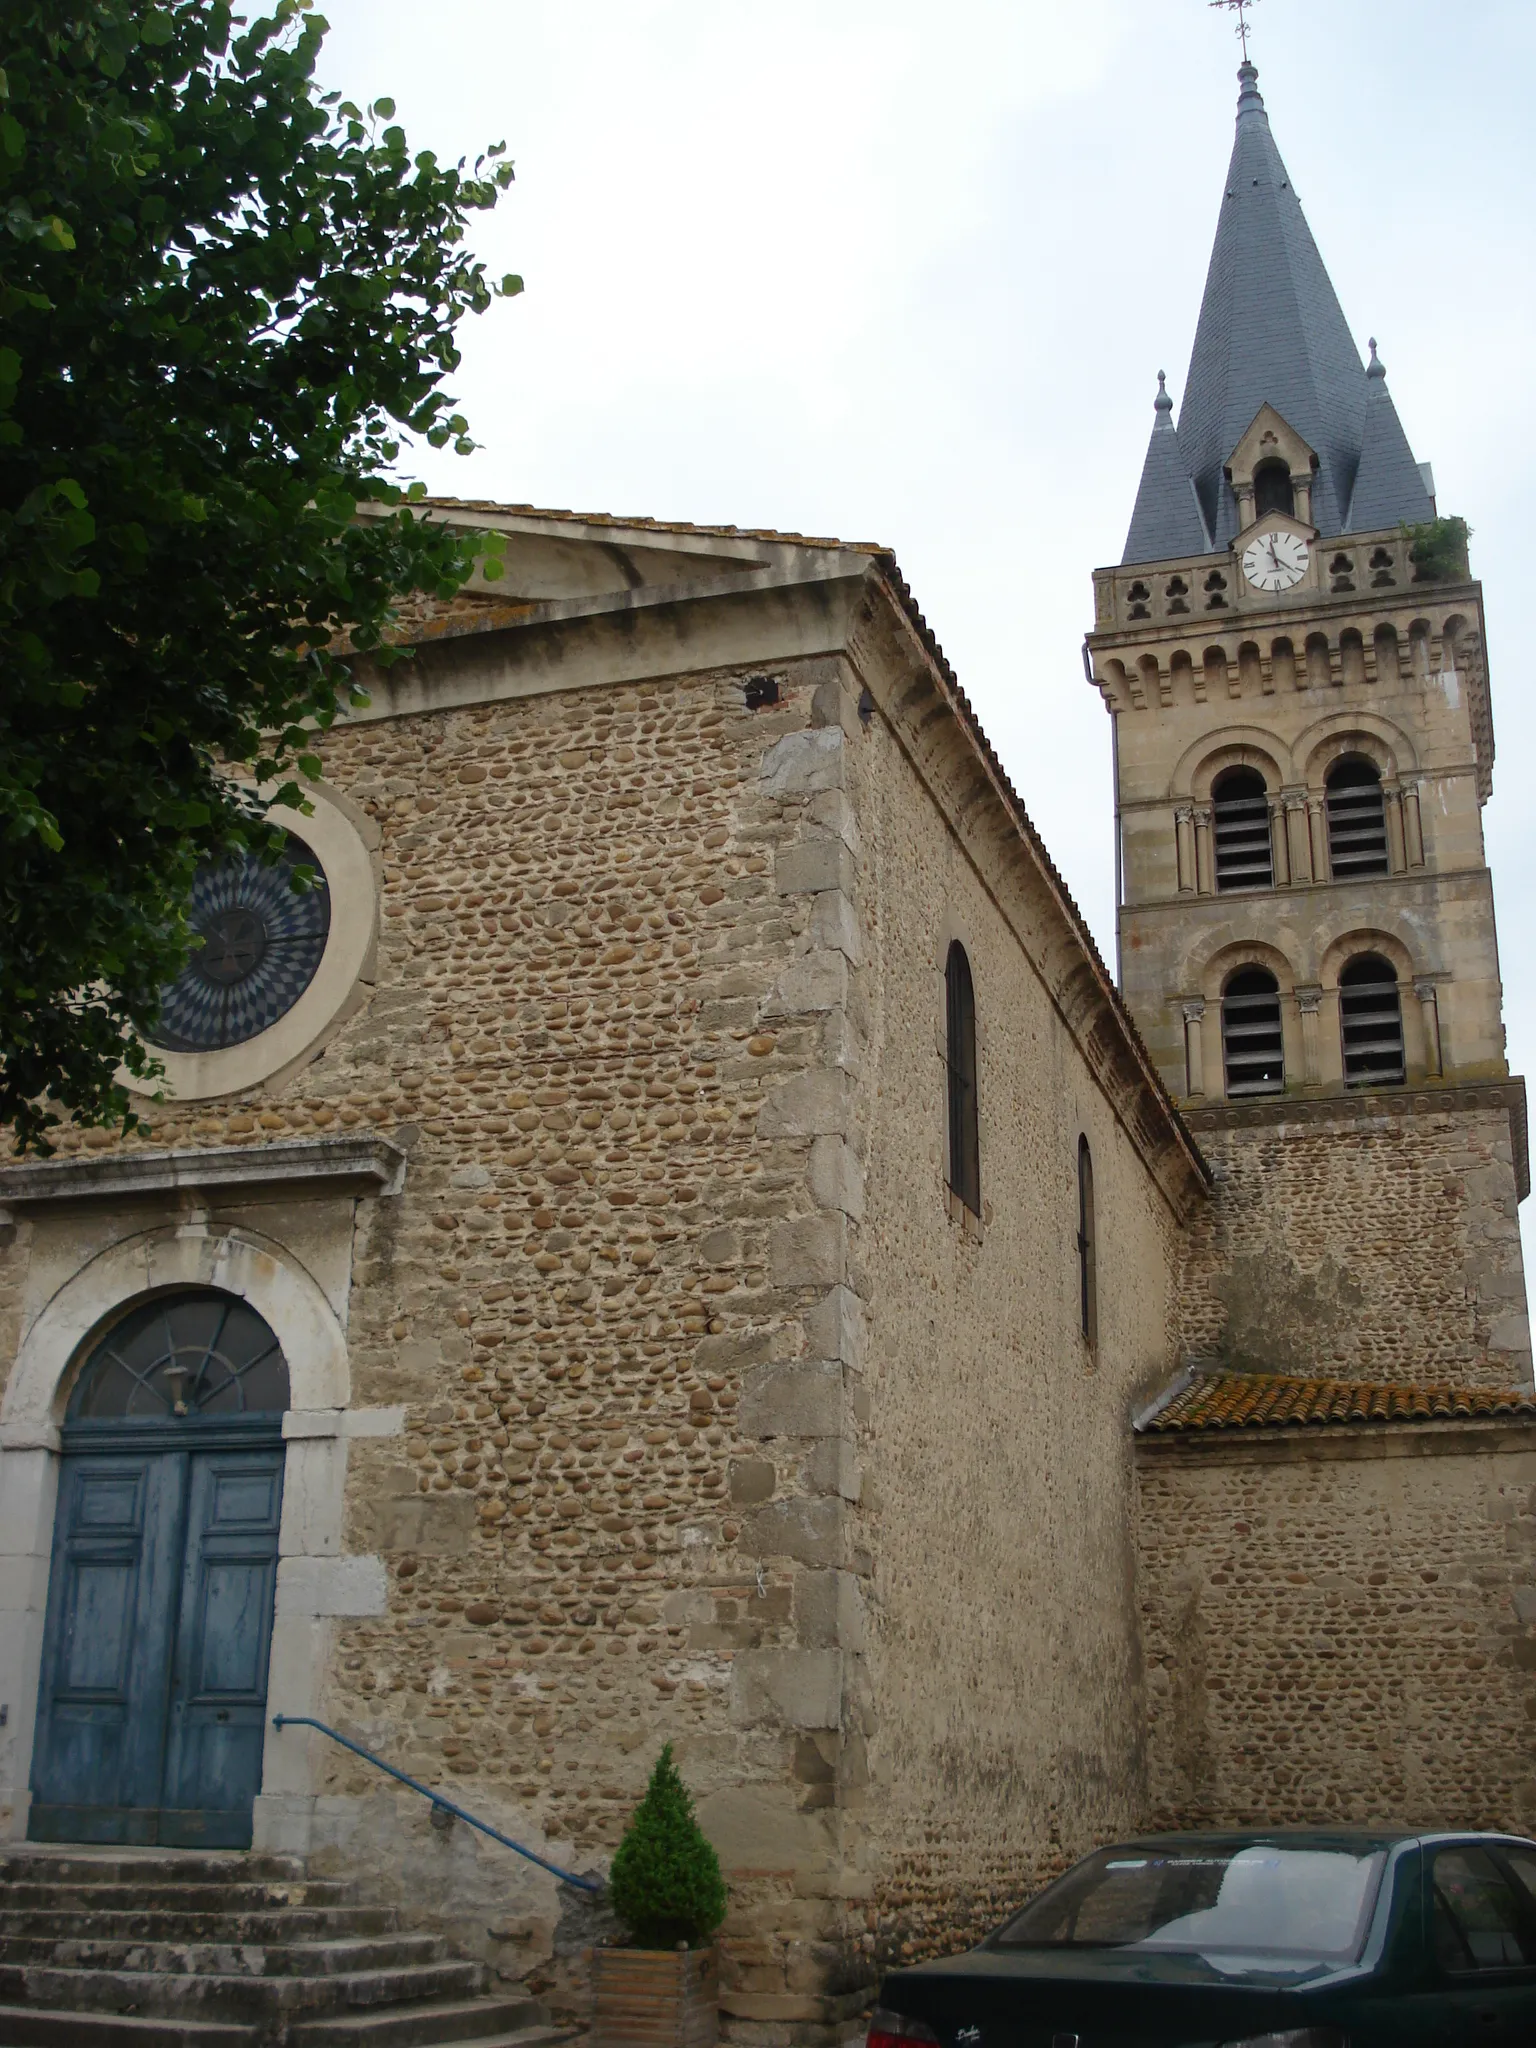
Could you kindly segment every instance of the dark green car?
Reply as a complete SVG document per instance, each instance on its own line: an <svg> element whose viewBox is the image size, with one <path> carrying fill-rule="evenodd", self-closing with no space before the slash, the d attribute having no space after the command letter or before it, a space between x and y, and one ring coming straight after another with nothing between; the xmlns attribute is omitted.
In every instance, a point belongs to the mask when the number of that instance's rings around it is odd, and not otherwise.
<svg viewBox="0 0 1536 2048"><path fill-rule="evenodd" d="M887 1974L866 2048L1475 2048L1536 2048L1536 1842L1498 1834L1285 1831L1155 1836L1100 1850L1075 1866L972 1952Z"/></svg>

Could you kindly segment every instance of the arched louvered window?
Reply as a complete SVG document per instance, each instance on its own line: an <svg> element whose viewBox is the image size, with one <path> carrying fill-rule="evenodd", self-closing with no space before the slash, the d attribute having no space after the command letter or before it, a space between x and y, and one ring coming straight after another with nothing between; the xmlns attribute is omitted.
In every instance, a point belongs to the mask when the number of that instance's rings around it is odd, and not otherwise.
<svg viewBox="0 0 1536 2048"><path fill-rule="evenodd" d="M973 981L965 948L956 940L949 948L946 966L946 1051L948 1086L949 1186L969 1211L979 1217L981 1211L979 1177L979 1135L975 1003Z"/></svg>
<svg viewBox="0 0 1536 2048"><path fill-rule="evenodd" d="M1262 517L1265 513L1277 512L1295 516L1295 498L1289 465L1282 460L1272 459L1260 463L1254 471L1255 517Z"/></svg>
<svg viewBox="0 0 1536 2048"><path fill-rule="evenodd" d="M241 1299L212 1289L197 1289L152 1297L133 1308L98 1341L81 1372L69 1404L69 1421L101 1421L111 1418L164 1420L282 1413L289 1405L289 1370L275 1334L260 1315Z"/></svg>
<svg viewBox="0 0 1536 2048"><path fill-rule="evenodd" d="M1357 1087L1402 1084L1406 1074L1400 993L1395 972L1387 961L1373 954L1352 959L1339 978L1340 1015L1345 1085Z"/></svg>
<svg viewBox="0 0 1536 2048"><path fill-rule="evenodd" d="M1092 1349L1097 1345L1096 1254L1096 1222L1092 1160L1088 1139L1080 1135L1078 1150L1078 1228L1076 1240L1079 1266L1080 1324L1083 1337Z"/></svg>
<svg viewBox="0 0 1536 2048"><path fill-rule="evenodd" d="M1212 805L1216 887L1220 891L1273 885L1273 868L1268 797L1263 777L1253 768L1236 767L1217 777L1212 790Z"/></svg>
<svg viewBox="0 0 1536 2048"><path fill-rule="evenodd" d="M1222 1033L1226 1094L1230 1098L1275 1094L1284 1090L1284 1060L1280 997L1275 976L1261 967L1237 970L1228 980L1222 999Z"/></svg>
<svg viewBox="0 0 1536 2048"><path fill-rule="evenodd" d="M1357 756L1338 762L1326 777L1326 804L1331 875L1337 880L1388 874L1389 868L1385 812L1379 771L1371 761Z"/></svg>

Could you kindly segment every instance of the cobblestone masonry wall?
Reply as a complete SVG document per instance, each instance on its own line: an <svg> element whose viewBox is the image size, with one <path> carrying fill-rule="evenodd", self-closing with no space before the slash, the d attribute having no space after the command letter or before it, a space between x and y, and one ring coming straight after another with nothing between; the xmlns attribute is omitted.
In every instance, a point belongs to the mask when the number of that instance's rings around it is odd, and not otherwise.
<svg viewBox="0 0 1536 2048"><path fill-rule="evenodd" d="M1436 1381L1505 1387L1531 1383L1531 1359L1508 1115L1500 1110L1442 1110L1431 1107L1414 1113L1197 1128L1196 1137L1218 1177L1214 1198L1191 1222L1181 1290L1183 1346L1188 1354L1243 1368L1367 1380Z"/></svg>
<svg viewBox="0 0 1536 2048"><path fill-rule="evenodd" d="M1173 1356L1174 1219L1106 1102L1009 923L887 726L878 719L854 745L853 784L869 882L862 906L872 1006L864 1074L869 1172L856 1253L859 1287L869 1303L860 1544L871 1558L868 1681L864 1859L874 1879L867 1924L881 1962L949 1952L972 1942L1045 1875L1142 1814L1144 1770L1127 1416L1134 1387L1166 1379ZM983 1223L968 1222L946 1189L945 960L952 937L966 945L977 994ZM1076 1176L1079 1133L1092 1144L1099 1240L1097 1359L1080 1335Z"/></svg>
<svg viewBox="0 0 1536 2048"><path fill-rule="evenodd" d="M1536 1625L1536 1431L1496 1430L1478 1444L1379 1439L1374 1446L1285 1445L1217 1457L1143 1452L1139 1460L1143 1635L1147 1665L1151 1806L1157 1822L1172 1825L1374 1822L1531 1830L1536 1824Z"/></svg>
<svg viewBox="0 0 1536 2048"><path fill-rule="evenodd" d="M407 1405L405 1440L353 1445L346 1548L387 1560L388 1612L338 1625L327 1716L508 1829L589 1867L613 1848L662 1741L670 1738L735 1885L723 1978L761 2018L830 2018L843 1926L832 1782L840 1712L836 1578L838 1471L815 1446L839 1432L846 1220L811 1184L839 1174L838 1053L846 988L847 805L817 765L816 694L829 670L805 664L781 677L781 703L748 714L738 675L583 691L343 728L326 742L326 776L382 826L383 909L376 991L311 1067L250 1099L160 1115L153 1143L206 1144L375 1127L411 1150L404 1195L359 1207L349 1334L355 1405ZM484 1944L486 1913L437 1889L366 1768L328 1751L323 1809L383 1883L409 1870L414 1906ZM555 1910L547 1896L500 1953L514 1972L547 1958ZM762 763L778 739L799 735L767 775Z"/></svg>

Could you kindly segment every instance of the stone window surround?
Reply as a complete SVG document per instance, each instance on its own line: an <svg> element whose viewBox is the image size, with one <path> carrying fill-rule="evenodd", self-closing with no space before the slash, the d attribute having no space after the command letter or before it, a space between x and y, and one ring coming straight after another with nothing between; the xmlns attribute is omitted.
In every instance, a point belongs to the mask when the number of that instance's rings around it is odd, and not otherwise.
<svg viewBox="0 0 1536 2048"><path fill-rule="evenodd" d="M264 1083L316 1053L332 1026L346 1013L359 981L370 977L378 914L378 891L369 842L377 843L377 828L338 793L313 786L307 793L313 808L308 816L284 806L273 806L268 817L299 835L312 850L324 871L331 899L330 925L325 948L314 976L290 1009L267 1029L235 1046L191 1054L150 1046L164 1070L163 1079L147 1082L120 1069L118 1079L133 1093L152 1096L162 1090L167 1098L181 1104L241 1093Z"/></svg>
<svg viewBox="0 0 1536 2048"><path fill-rule="evenodd" d="M1406 945L1391 933L1357 928L1334 939L1323 952L1319 977L1311 982L1299 978L1288 957L1270 942L1257 940L1219 946L1198 977L1199 992L1180 999L1185 1045L1185 1099L1224 1102L1219 1020L1225 987L1232 974L1247 966L1259 965L1274 974L1278 983L1288 1087L1343 1087L1342 1046L1338 1005L1339 976L1352 959L1370 953L1386 959L1396 973L1408 1070L1405 1081L1382 1085L1406 1089L1441 1080L1446 1060L1438 993L1449 977L1417 967Z"/></svg>
<svg viewBox="0 0 1536 2048"><path fill-rule="evenodd" d="M1234 765L1253 767L1264 777L1270 807L1273 881L1253 892L1333 885L1326 821L1327 775L1340 760L1357 755L1370 759L1381 777L1391 876L1399 876L1430 867L1426 852L1420 768L1411 741L1397 726L1374 715L1343 712L1318 722L1289 747L1274 733L1243 725L1208 734L1181 757L1171 780L1178 895L1215 895L1212 794L1216 777Z"/></svg>
<svg viewBox="0 0 1536 2048"><path fill-rule="evenodd" d="M59 1467L60 1426L77 1366L105 1317L130 1300L170 1287L213 1286L247 1301L272 1327L290 1364L292 1404L284 1416L284 1491L268 1690L271 1711L319 1714L335 1620L383 1613L388 1589L382 1558L343 1555L343 1505L349 1441L402 1434L404 1408L353 1409L343 1300L336 1301L290 1249L249 1224L217 1221L194 1197L180 1219L144 1224L129 1206L123 1235L85 1260L25 1324L0 1407L0 1661L11 1711L0 1745L0 1839L25 1839ZM356 1193L398 1193L405 1156L381 1139L322 1139L203 1153L145 1153L31 1164L0 1173L0 1198L11 1211L58 1203L114 1203L217 1189L225 1195L281 1192L351 1203ZM305 1852L309 1847L322 1763L313 1734L271 1729L269 1717L254 1823L254 1847Z"/></svg>

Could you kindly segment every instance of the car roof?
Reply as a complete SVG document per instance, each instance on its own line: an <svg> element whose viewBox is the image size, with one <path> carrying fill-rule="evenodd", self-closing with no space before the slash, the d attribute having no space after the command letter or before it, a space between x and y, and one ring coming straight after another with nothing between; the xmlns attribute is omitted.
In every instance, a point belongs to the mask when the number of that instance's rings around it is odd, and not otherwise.
<svg viewBox="0 0 1536 2048"><path fill-rule="evenodd" d="M1164 1850L1186 1850L1200 1847L1230 1849L1248 1845L1272 1844L1298 1848L1345 1848L1365 1852L1388 1849L1406 1844L1475 1841L1519 1843L1530 1846L1523 1837L1482 1829L1281 1826L1272 1828L1171 1831L1124 1838L1104 1848L1150 1848Z"/></svg>

